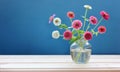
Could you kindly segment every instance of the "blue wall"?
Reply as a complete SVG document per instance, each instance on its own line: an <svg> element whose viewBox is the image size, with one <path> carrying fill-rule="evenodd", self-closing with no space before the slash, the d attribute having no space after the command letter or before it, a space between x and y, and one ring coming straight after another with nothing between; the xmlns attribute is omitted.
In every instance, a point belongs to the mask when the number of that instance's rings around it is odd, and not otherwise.
<svg viewBox="0 0 120 72"><path fill-rule="evenodd" d="M0 54L17 54L15 55L22 54L69 54L69 46L70 46L68 41L65 41L61 38L57 40L52 39L51 34L52 31L58 29L52 24L48 24L48 19L51 14L56 13L57 16L61 17L62 21L63 22L69 25L70 25L69 19L67 18L66 13L67 11L71 10L75 12L76 13L76 17L77 19L81 17L83 15L84 11L83 5L85 4L89 4L93 6L93 9L89 12L89 16L92 15L94 15L100 18L99 13L102 10L107 10L105 11L109 12L110 16L111 17L109 21L106 21L102 22L102 25L105 25L107 28L107 33L103 35L99 35L96 39L96 37L91 41L89 42L92 44L93 48L92 47L93 53L94 54L120 54L120 29L120 7L119 9L120 4L120 0L74 0L0 0Z"/></svg>

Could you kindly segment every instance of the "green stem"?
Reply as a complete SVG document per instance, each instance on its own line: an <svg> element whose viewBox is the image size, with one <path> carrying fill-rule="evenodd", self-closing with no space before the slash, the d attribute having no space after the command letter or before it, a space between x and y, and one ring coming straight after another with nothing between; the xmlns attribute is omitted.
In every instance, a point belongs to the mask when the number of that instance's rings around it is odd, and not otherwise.
<svg viewBox="0 0 120 72"><path fill-rule="evenodd" d="M86 18L88 10L89 9L86 9L84 17L84 20L83 31L86 23Z"/></svg>
<svg viewBox="0 0 120 72"><path fill-rule="evenodd" d="M93 29L94 31L98 25L102 22L103 19L102 16L98 23Z"/></svg>
<svg viewBox="0 0 120 72"><path fill-rule="evenodd" d="M90 27L90 21L87 27L86 32Z"/></svg>
<svg viewBox="0 0 120 72"><path fill-rule="evenodd" d="M72 18L70 18L70 22L72 23Z"/></svg>
<svg viewBox="0 0 120 72"><path fill-rule="evenodd" d="M84 43L80 42L79 46L80 44L80 50L75 59L75 61L76 63L79 59L81 55L81 52L84 46L83 47ZM81 36L80 41L82 38Z"/></svg>
<svg viewBox="0 0 120 72"><path fill-rule="evenodd" d="M76 63L79 59L81 55L81 50L83 49L80 49L79 54L78 52L76 59L75 57L75 61ZM81 46L80 48L82 48Z"/></svg>
<svg viewBox="0 0 120 72"><path fill-rule="evenodd" d="M72 18L70 18L70 21L72 25ZM73 28L72 31L74 30ZM72 28L72 27L71 26L71 28Z"/></svg>
<svg viewBox="0 0 120 72"><path fill-rule="evenodd" d="M77 37L80 37L80 33L77 31L78 34Z"/></svg>

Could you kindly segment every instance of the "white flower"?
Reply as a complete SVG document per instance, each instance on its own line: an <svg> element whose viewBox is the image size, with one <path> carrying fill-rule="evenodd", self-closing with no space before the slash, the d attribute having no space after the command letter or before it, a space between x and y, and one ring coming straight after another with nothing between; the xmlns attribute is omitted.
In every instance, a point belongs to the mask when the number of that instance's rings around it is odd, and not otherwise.
<svg viewBox="0 0 120 72"><path fill-rule="evenodd" d="M88 9L92 9L93 8L89 5L84 5L84 8Z"/></svg>
<svg viewBox="0 0 120 72"><path fill-rule="evenodd" d="M60 37L60 32L57 30L56 30L52 32L52 38L57 39Z"/></svg>
<svg viewBox="0 0 120 72"><path fill-rule="evenodd" d="M61 19L57 17L55 19L54 17L53 23L55 26L59 26L61 23Z"/></svg>

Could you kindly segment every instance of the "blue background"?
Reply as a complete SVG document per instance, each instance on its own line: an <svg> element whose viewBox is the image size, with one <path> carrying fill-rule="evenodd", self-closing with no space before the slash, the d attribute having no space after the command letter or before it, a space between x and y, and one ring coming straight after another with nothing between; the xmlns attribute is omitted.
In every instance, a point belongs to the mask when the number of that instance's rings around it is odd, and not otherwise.
<svg viewBox="0 0 120 72"><path fill-rule="evenodd" d="M63 23L65 23L70 26L70 24L69 20L66 15L66 12L70 11L74 11L76 15L75 19L79 19L84 20L80 17L84 14L84 10L83 6L84 4L88 4L92 6L93 8L94 9L90 10L88 16L93 15L98 17L99 20L100 18L99 12L102 10L109 12L110 16L110 17L109 21L103 21L101 25L103 25L107 27L107 33L103 35L99 35L98 37L93 37L95 38L89 42L92 44L92 53L95 54L120 54L120 29L120 7L119 9L120 4L120 0L74 0L0 0L0 54L3 55L15 54L16 55L29 55L34 54L32 55L41 54L69 54L69 47L70 45L68 41L65 41L61 38L57 40L53 39L52 39L51 35L52 31L58 29L57 27L56 27L52 24L48 24L48 22L49 16L53 14L54 12L59 17L61 17Z"/></svg>

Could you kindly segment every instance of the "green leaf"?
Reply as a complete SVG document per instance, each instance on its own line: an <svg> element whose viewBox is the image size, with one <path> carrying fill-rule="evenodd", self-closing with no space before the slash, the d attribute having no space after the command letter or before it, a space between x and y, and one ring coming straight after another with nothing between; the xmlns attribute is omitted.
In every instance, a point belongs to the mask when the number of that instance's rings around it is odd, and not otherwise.
<svg viewBox="0 0 120 72"><path fill-rule="evenodd" d="M81 38L81 35L80 34L84 34L84 31L82 30L73 30L72 32L73 36L71 40L70 39L70 43L72 43ZM79 34L77 36L74 36L74 34Z"/></svg>
<svg viewBox="0 0 120 72"><path fill-rule="evenodd" d="M72 40L71 38L70 43L72 43L76 41L82 37L78 36L76 37L72 37Z"/></svg>
<svg viewBox="0 0 120 72"><path fill-rule="evenodd" d="M65 24L60 24L62 25L58 26L59 28L64 29L68 29L68 26Z"/></svg>
<svg viewBox="0 0 120 72"><path fill-rule="evenodd" d="M77 30L78 34L84 34L84 31L82 30Z"/></svg>
<svg viewBox="0 0 120 72"><path fill-rule="evenodd" d="M84 34L84 31L82 30L73 30L72 33L73 35L78 34L78 35L83 34Z"/></svg>
<svg viewBox="0 0 120 72"><path fill-rule="evenodd" d="M87 21L89 21L89 19L84 16L81 17Z"/></svg>
<svg viewBox="0 0 120 72"><path fill-rule="evenodd" d="M98 36L98 32L94 33L97 35L95 36Z"/></svg>
<svg viewBox="0 0 120 72"><path fill-rule="evenodd" d="M95 32L92 28L91 32L94 34L95 34Z"/></svg>
<svg viewBox="0 0 120 72"><path fill-rule="evenodd" d="M94 36L94 33L97 37L98 36L98 32L95 32L92 28L91 32L92 32Z"/></svg>
<svg viewBox="0 0 120 72"><path fill-rule="evenodd" d="M76 37L72 37L72 40L71 38L70 43L74 43L72 42L76 41Z"/></svg>
<svg viewBox="0 0 120 72"><path fill-rule="evenodd" d="M92 32L94 33L94 30L92 28L91 31Z"/></svg>
<svg viewBox="0 0 120 72"><path fill-rule="evenodd" d="M72 32L73 35L77 33L77 31L73 29Z"/></svg>

